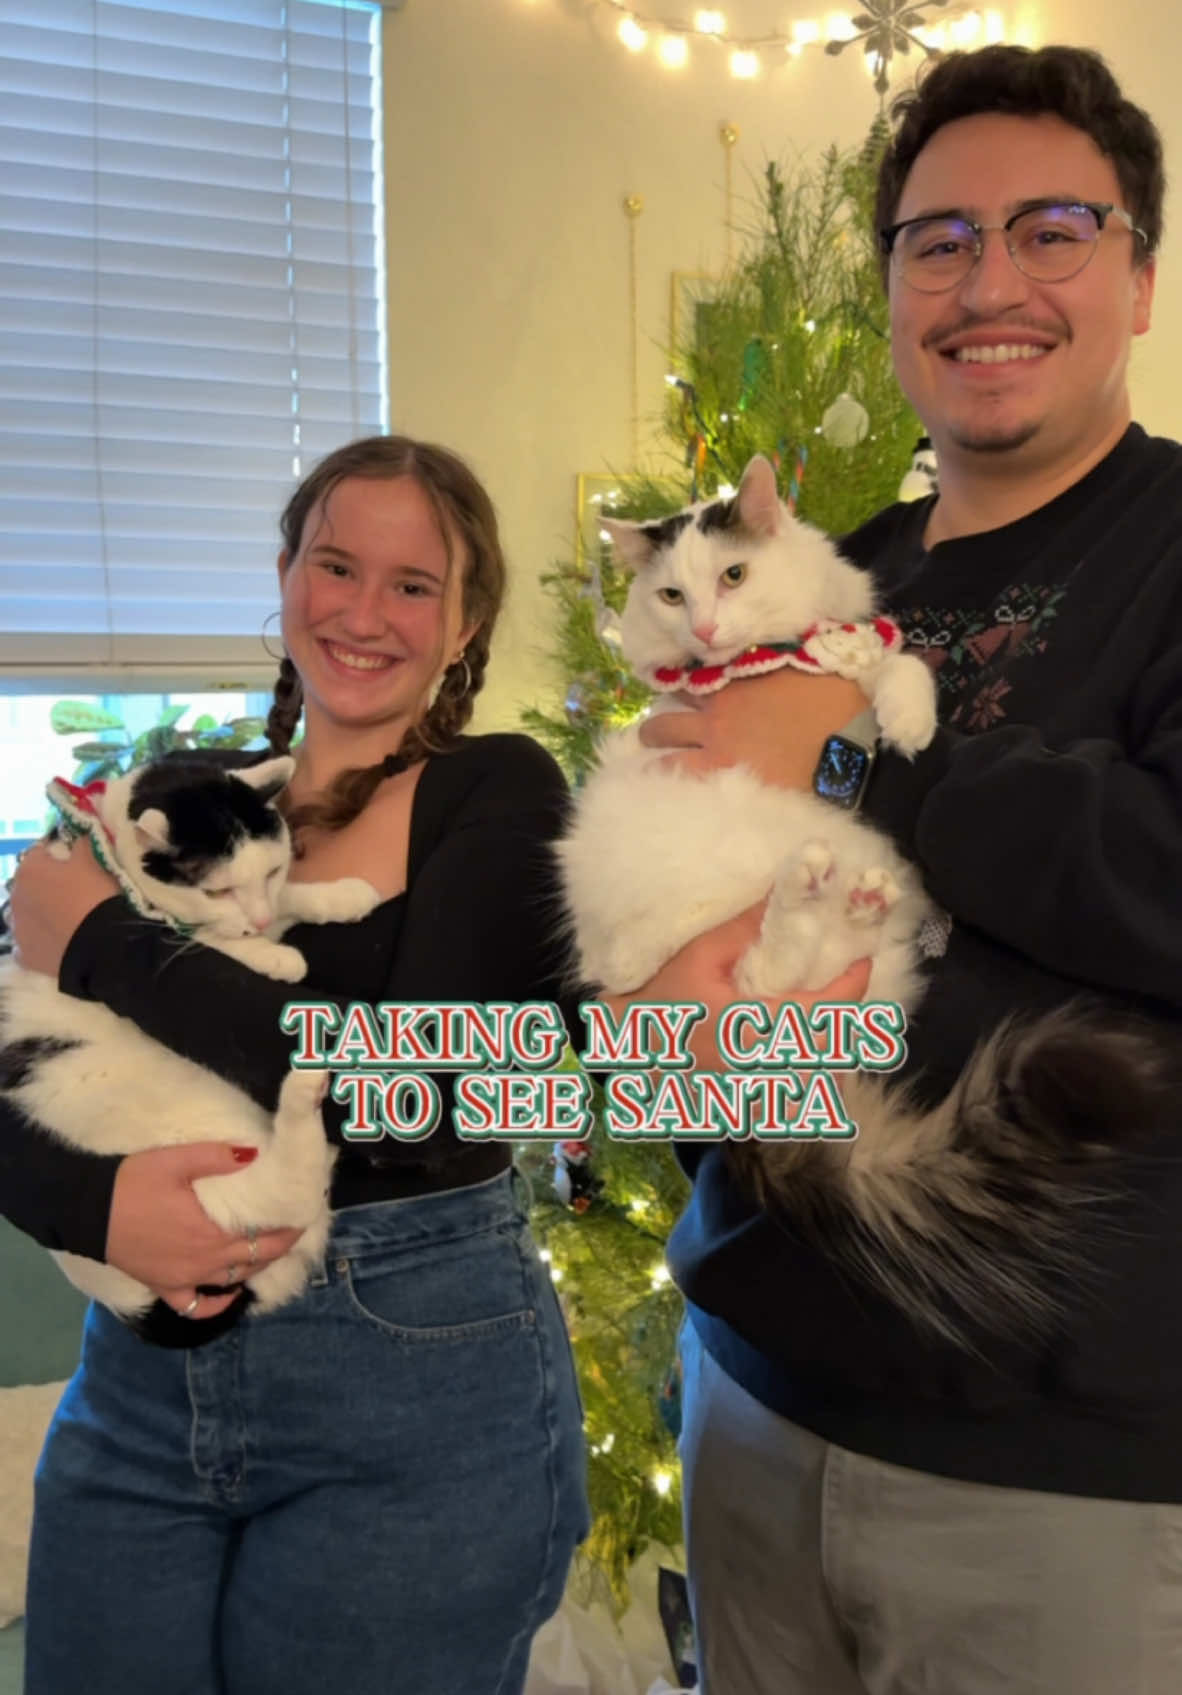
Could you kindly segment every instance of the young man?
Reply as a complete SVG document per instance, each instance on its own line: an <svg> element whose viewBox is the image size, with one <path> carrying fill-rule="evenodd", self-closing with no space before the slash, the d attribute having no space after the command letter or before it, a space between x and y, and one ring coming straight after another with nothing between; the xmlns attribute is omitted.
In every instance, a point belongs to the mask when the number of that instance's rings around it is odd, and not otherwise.
<svg viewBox="0 0 1182 1695"><path fill-rule="evenodd" d="M1182 1049L1182 449L1131 424L1125 372L1132 339L1149 328L1164 184L1158 135L1093 53L996 47L939 61L906 103L881 172L878 207L896 370L939 454L939 497L884 512L846 541L849 556L876 572L910 641L937 669L943 728L912 765L882 751L873 769L863 813L895 834L949 919L948 940L910 1033L909 1077L930 1101L947 1091L979 1039L1010 1013L1030 1015L1079 996L1150 1017L1174 1053ZM687 1538L706 1695L1165 1695L1182 1687L1182 1117L1176 1111L1128 1162L1120 1217L1088 1245L1097 1275L1087 1290L1066 1290L1060 1327L1039 1345L1002 1344L983 1330L972 1352L930 1338L757 1211L731 1180L720 1149L683 1151L695 1191L670 1243L670 1263L690 1306L684 1339ZM645 734L696 768L746 761L776 781L808 785L825 734L854 718L863 702L852 685L782 672L722 691L697 712L655 719ZM658 982L670 999L716 991L754 922L750 916L679 955Z"/></svg>

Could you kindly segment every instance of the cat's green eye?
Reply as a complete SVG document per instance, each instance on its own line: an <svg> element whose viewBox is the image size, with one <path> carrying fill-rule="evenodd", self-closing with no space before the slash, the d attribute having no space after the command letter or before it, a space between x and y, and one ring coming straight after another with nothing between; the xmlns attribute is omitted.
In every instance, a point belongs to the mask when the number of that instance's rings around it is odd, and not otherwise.
<svg viewBox="0 0 1182 1695"><path fill-rule="evenodd" d="M669 605L677 605L682 603L684 598L682 591L674 587L663 587L658 590L658 597L665 603Z"/></svg>
<svg viewBox="0 0 1182 1695"><path fill-rule="evenodd" d="M731 586L735 586L743 581L747 573L747 565L743 563L736 563L726 568L721 575L721 581Z"/></svg>

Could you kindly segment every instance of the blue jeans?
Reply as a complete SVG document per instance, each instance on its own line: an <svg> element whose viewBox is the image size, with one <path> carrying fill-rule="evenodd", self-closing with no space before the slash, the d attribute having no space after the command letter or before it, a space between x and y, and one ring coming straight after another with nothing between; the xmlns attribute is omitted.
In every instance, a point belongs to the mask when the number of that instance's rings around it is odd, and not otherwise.
<svg viewBox="0 0 1182 1695"><path fill-rule="evenodd" d="M90 1308L79 1369L63 1397L38 1468L28 1601L26 1695L271 1695L512 1695L523 1687L532 1636L560 1602L572 1552L587 1530L581 1414L569 1345L550 1279L529 1236L515 1178L510 1173L470 1188L338 1212L324 1268L301 1299L187 1354L143 1343L101 1307Z"/></svg>

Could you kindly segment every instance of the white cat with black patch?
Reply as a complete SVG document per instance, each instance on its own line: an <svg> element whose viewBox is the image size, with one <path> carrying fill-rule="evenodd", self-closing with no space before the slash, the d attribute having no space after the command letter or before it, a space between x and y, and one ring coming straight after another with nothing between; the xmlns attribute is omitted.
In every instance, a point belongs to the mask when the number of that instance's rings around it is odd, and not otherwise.
<svg viewBox="0 0 1182 1695"><path fill-rule="evenodd" d="M174 1144L216 1140L259 1150L240 1172L199 1178L192 1187L211 1221L232 1234L291 1227L304 1232L289 1252L246 1280L253 1311L269 1311L298 1294L323 1251L331 1218L326 1199L336 1153L325 1140L320 1109L327 1077L321 1070L293 1070L283 1084L274 1117L208 1069L169 1051L103 1005L64 995L53 980L6 960L0 967L0 1094L36 1125L74 1147L100 1154L128 1154ZM109 782L92 802L110 855L142 908L178 921L193 938L270 977L297 983L307 968L300 952L277 939L292 922L346 922L364 917L379 901L378 892L360 878L305 884L289 880L291 837L275 804L295 766L286 755L232 771L192 757L160 760ZM71 1282L153 1340L198 1340L198 1327L173 1324L174 1314L142 1284L115 1267L61 1251L54 1256Z"/></svg>
<svg viewBox="0 0 1182 1695"><path fill-rule="evenodd" d="M664 753L643 748L636 725L606 739L595 773L580 793L577 828L560 849L585 977L617 993L637 988L686 942L769 896L760 940L738 964L736 986L748 997L822 986L858 957L874 952L869 998L914 1004L918 994L914 940L927 906L918 877L880 832L807 794L769 787L742 767L719 771L707 783L671 768ZM756 645L797 643L818 623L861 626L865 640L852 631L833 665L858 678L873 703L883 739L909 755L927 745L936 729L935 686L923 662L877 643L868 627L875 610L875 586L818 531L796 521L778 498L773 466L760 456L749 465L734 500L700 503L689 511L650 524L603 520L619 557L636 572L620 624L621 648L638 676L651 683L676 668L724 668Z"/></svg>
<svg viewBox="0 0 1182 1695"><path fill-rule="evenodd" d="M1052 1318L1054 1279L1083 1272L1072 1231L1084 1202L1109 1193L1114 1126L1134 1139L1161 1084L1157 1056L1148 1041L1071 1011L1005 1026L978 1050L951 1093L930 1111L863 1071L842 1074L842 1097L860 1132L855 1138L730 1140L724 1151L764 1206L881 1288L918 1321L961 1341L966 1311L990 1327L1022 1333ZM771 787L742 766L695 775L641 742L638 725L607 735L558 850L581 980L614 994L633 993L689 941L767 899L761 932L736 965L737 998L783 998L830 983L859 957L872 960L866 1000L898 1002L909 1015L923 996L916 937L930 908L918 875L881 831L816 795ZM635 572L620 626L622 652L642 679L709 690L784 660L758 650L781 644L859 681L886 743L912 756L936 733L934 684L921 660L901 653L893 625L875 618L875 584L779 500L771 463L755 458L733 499L698 503L673 517L642 523L602 520L618 554Z"/></svg>

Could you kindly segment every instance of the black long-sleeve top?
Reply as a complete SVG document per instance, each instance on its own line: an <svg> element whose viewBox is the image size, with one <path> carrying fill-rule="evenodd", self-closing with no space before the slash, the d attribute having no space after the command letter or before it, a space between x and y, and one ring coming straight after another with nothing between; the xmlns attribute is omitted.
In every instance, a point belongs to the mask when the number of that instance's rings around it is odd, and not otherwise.
<svg viewBox="0 0 1182 1695"><path fill-rule="evenodd" d="M1168 1052L1182 1053L1182 448L1131 426L1113 452L1074 488L1014 524L923 549L931 501L889 508L843 543L849 558L875 572L912 650L926 654L939 682L941 730L913 765L887 752L877 762L865 809L919 865L928 891L952 918L951 938L909 1027L906 1078L930 1102L945 1094L979 1039L1011 1012L1035 1013L1085 994L1150 1016ZM718 1148L678 1149L695 1190L670 1242L670 1262L704 1342L725 1369L760 1400L829 1440L890 1462L977 1482L1119 1498L1182 1502L1182 1066L1174 1108L1122 1171L1129 1195L1112 1229L1096 1234L1090 1288L1069 1292L1064 1324L1046 1344L1024 1349L980 1336L976 1357L921 1335L888 1304L758 1212L735 1185Z"/></svg>
<svg viewBox="0 0 1182 1695"><path fill-rule="evenodd" d="M104 902L87 917L68 945L58 980L63 992L100 1001L175 1052L206 1066L272 1109L289 1066L294 1037L281 1029L280 1014L294 999L408 1003L552 1001L571 1019L571 1002L563 993L565 958L550 845L566 820L566 783L555 761L527 736L503 734L463 739L455 751L428 760L413 797L406 890L356 924L295 925L284 938L308 959L308 977L296 987L265 978L212 949L181 945L165 927L145 924L119 896ZM103 1259L111 1194L120 1159L77 1152L35 1129L12 1107L0 1101L0 1212L43 1244ZM482 1182L510 1164L510 1148L505 1141L465 1142L456 1138L450 1123L452 1077L435 1074L443 1103L439 1125L425 1141L342 1139L343 1105L325 1103L326 1131L342 1148L334 1174L331 1203L338 1207Z"/></svg>

